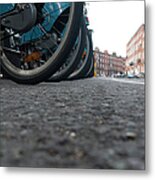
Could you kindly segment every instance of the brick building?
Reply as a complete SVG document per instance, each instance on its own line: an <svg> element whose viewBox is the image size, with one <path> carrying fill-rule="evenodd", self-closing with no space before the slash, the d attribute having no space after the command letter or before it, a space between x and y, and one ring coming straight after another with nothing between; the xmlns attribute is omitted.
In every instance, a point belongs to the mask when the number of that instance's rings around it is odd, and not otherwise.
<svg viewBox="0 0 155 180"><path fill-rule="evenodd" d="M101 52L97 47L94 51L94 56L96 67L96 71L97 75L102 76L110 77L111 76L114 74L120 73L124 73L125 71L125 61L126 59L120 56L116 56L118 55L115 53L111 54L110 55L106 49L104 52Z"/></svg>
<svg viewBox="0 0 155 180"><path fill-rule="evenodd" d="M135 33L127 44L126 47L126 56L127 54L126 61L126 73L129 74L134 74L145 73L145 57L144 53L145 37L145 26L146 25L142 24Z"/></svg>

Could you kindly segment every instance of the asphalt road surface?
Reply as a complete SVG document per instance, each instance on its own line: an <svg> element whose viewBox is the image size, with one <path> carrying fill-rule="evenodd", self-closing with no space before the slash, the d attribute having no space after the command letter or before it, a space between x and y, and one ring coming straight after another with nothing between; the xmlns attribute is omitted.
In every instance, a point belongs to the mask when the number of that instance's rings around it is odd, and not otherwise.
<svg viewBox="0 0 155 180"><path fill-rule="evenodd" d="M79 168L108 169L130 169L143 170L145 166L145 120L144 84L138 81L128 82L124 79L123 81L99 78L92 78L92 79L72 81L70 82L48 83L43 83L33 86L19 85L8 80L0 80L0 166L27 167Z"/></svg>

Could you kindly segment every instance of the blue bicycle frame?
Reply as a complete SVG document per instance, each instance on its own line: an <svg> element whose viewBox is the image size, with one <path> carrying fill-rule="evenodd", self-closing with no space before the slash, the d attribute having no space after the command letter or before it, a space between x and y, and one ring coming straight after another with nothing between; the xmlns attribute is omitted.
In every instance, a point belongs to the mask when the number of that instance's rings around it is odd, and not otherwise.
<svg viewBox="0 0 155 180"><path fill-rule="evenodd" d="M43 26L46 32L49 32L51 29L53 25L56 20L64 10L65 10L72 4L68 2L52 2L50 3L45 3L42 10L42 13L48 16L45 16L44 20L41 25ZM23 34L22 33L21 42L19 43L23 44L28 42L39 38L43 36L44 34L44 32L37 26L39 25L35 25L35 26L31 28L31 30ZM4 14L14 9L15 8L15 4L11 4L12 3L8 4L0 4L0 15Z"/></svg>

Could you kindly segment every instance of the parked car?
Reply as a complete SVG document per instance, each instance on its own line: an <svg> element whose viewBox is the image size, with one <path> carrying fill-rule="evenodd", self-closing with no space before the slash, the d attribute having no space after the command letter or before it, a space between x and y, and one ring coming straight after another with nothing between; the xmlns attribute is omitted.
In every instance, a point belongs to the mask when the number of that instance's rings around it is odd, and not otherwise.
<svg viewBox="0 0 155 180"><path fill-rule="evenodd" d="M123 73L118 73L111 76L117 78L123 78L127 76Z"/></svg>
<svg viewBox="0 0 155 180"><path fill-rule="evenodd" d="M127 78L135 78L135 75L131 74L129 74L128 73Z"/></svg>
<svg viewBox="0 0 155 180"><path fill-rule="evenodd" d="M126 76L126 74L122 73L121 76L121 78L125 78Z"/></svg>
<svg viewBox="0 0 155 180"><path fill-rule="evenodd" d="M142 73L137 74L136 77L137 78L145 78L145 74L141 72Z"/></svg>

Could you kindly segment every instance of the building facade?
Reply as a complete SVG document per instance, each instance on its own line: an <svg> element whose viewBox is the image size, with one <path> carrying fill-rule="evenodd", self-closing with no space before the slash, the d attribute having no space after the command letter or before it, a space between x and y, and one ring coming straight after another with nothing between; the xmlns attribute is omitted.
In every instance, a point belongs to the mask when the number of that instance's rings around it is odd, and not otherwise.
<svg viewBox="0 0 155 180"><path fill-rule="evenodd" d="M96 66L96 74L99 76L103 76L110 77L114 75L115 74L120 73L124 73L125 71L125 63L126 59L120 56L116 56L118 55L115 53L111 54L110 55L106 49L104 52L101 52L97 47L94 52L94 58Z"/></svg>
<svg viewBox="0 0 155 180"><path fill-rule="evenodd" d="M144 56L145 48L145 26L143 23L138 29L136 32L129 41L126 46L126 56L127 54L126 61L126 73L129 74L134 74L145 73L145 54Z"/></svg>

